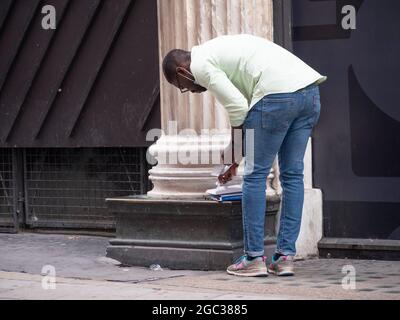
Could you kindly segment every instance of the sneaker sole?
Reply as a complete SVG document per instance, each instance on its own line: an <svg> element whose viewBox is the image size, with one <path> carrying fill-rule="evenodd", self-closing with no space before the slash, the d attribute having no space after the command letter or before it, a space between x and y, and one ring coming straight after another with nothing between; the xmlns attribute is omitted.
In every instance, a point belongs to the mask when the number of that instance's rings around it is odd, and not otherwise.
<svg viewBox="0 0 400 320"><path fill-rule="evenodd" d="M246 272L238 272L234 271L226 270L228 274L236 276L247 277L268 277L268 272L267 270L263 271Z"/></svg>
<svg viewBox="0 0 400 320"><path fill-rule="evenodd" d="M290 271L283 271L278 273L273 270L269 268L267 269L268 273L273 274L279 276L285 277L290 276L294 276L295 274L294 272Z"/></svg>

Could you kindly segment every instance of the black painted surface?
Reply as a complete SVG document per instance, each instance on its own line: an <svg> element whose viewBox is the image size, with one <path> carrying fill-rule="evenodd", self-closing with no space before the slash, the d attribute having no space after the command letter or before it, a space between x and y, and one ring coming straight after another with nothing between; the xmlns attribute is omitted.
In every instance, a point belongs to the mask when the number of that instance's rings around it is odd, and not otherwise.
<svg viewBox="0 0 400 320"><path fill-rule="evenodd" d="M324 201L323 206L325 231L324 236L337 238L341 237L346 238L362 238L366 239L371 238L381 239L400 240L400 203L370 202L364 201L360 202L328 201Z"/></svg>
<svg viewBox="0 0 400 320"><path fill-rule="evenodd" d="M313 134L313 166L315 187L322 189L324 197L324 237L334 237L400 239L399 229L400 225L400 109L398 96L400 64L400 21L398 17L400 2L395 0L379 1L323 1L295 0L293 4L293 17L294 53L304 60L321 73L328 76L328 81L321 86L322 107L320 121ZM356 30L342 30L341 21L344 16L341 12L343 5L354 5L357 10Z"/></svg>

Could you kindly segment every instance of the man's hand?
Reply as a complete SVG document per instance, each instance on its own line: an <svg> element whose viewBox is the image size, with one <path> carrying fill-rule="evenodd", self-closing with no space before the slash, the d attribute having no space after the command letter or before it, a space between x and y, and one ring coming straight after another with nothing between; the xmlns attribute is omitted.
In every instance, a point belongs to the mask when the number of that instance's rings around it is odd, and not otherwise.
<svg viewBox="0 0 400 320"><path fill-rule="evenodd" d="M237 169L239 165L236 163L234 163L228 167L224 172L219 175L218 179L220 183L225 184L230 181L231 181L233 177L237 175Z"/></svg>

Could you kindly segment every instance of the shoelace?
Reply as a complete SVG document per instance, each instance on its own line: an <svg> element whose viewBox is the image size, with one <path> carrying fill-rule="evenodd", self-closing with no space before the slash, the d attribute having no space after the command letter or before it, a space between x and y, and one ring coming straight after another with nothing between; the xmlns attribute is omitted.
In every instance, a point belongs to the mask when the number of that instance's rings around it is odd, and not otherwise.
<svg viewBox="0 0 400 320"><path fill-rule="evenodd" d="M247 255L243 255L237 259L234 263L235 265L240 263L245 259L247 259Z"/></svg>

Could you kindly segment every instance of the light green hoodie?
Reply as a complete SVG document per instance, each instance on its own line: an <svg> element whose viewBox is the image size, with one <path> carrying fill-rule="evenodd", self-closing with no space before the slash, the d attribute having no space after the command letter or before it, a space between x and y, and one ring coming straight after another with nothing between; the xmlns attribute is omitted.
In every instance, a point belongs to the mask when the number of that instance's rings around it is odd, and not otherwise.
<svg viewBox="0 0 400 320"><path fill-rule="evenodd" d="M242 125L250 109L259 101L267 95L279 93L292 93L314 83L320 84L327 79L287 50L266 39L246 34L239 35L230 35L217 37L198 46L193 47L191 53L191 70L195 78L196 83L206 88L214 95L218 102L224 106L229 114L231 125L235 127Z"/></svg>

